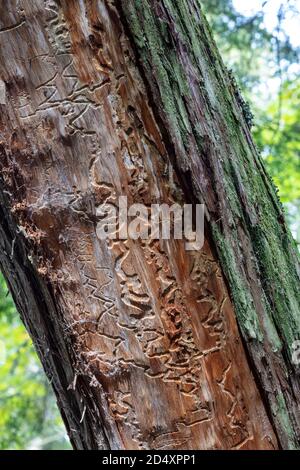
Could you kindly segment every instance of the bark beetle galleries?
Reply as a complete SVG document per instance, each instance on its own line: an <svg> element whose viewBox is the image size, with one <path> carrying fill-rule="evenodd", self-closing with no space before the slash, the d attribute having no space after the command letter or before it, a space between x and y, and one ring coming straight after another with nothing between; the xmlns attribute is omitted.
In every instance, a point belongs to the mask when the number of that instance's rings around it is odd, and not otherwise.
<svg viewBox="0 0 300 470"><path fill-rule="evenodd" d="M173 240L163 242L99 241L96 236L96 208L104 202L114 203L120 195L128 195L129 202L154 203L189 202L178 164L173 170L169 163L175 159L171 147L165 138L166 127L150 106L153 97L140 67L126 17L118 2L102 1L22 1L16 6L12 0L1 13L0 77L5 86L5 103L0 104L0 155L1 265L21 315L32 337L57 396L59 405L74 447L81 449L277 449L277 438L249 366L236 322L237 312L234 308L210 236L201 252L186 252L182 242ZM214 203L215 193L209 188L210 205ZM166 168L171 168L171 181L166 175ZM199 178L205 187L207 180Z"/></svg>

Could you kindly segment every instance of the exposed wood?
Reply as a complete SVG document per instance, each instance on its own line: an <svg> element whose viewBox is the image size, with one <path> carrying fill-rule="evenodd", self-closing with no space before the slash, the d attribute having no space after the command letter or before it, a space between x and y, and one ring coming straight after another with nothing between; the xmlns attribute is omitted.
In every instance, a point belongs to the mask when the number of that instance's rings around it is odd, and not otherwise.
<svg viewBox="0 0 300 470"><path fill-rule="evenodd" d="M227 76L215 51L206 49L211 40L200 11L185 12L197 22L191 22L195 37L184 36L177 28L182 26L175 14L175 2L154 2L66 1L10 1L1 8L0 39L0 99L0 162L1 265L21 315L32 337L57 396L59 405L74 447L92 449L268 449L295 446L297 441L297 402L287 372L287 360L283 358L282 346L286 340L276 322L281 342L276 351L267 335L266 310L271 294L261 281L264 272L259 271L250 228L257 227L257 210L248 186L254 174L259 181L266 210L281 211L270 184L264 174L239 107L228 87ZM99 241L96 235L97 208L106 201L113 203L124 193L134 203L206 201L208 234L201 252L187 252L182 241ZM264 392L262 397L249 366L236 321L237 316L252 360L250 364ZM197 43L202 56L197 70L190 48ZM268 324L277 318L275 293L273 314L268 310ZM294 255L289 245L282 256L285 262ZM287 320L287 332L298 333L292 320ZM246 186L243 158L247 159L249 173ZM148 29L151 25L158 43L152 44ZM163 61L163 69L159 70L155 54ZM186 83L181 86L177 80L183 75ZM184 139L181 131L184 124L187 133ZM285 414L285 400L291 412ZM230 186L230 197L223 192ZM184 3L194 9L191 0ZM174 99L180 108L172 108ZM236 127L228 127L233 119ZM277 243L280 235L273 233Z"/></svg>

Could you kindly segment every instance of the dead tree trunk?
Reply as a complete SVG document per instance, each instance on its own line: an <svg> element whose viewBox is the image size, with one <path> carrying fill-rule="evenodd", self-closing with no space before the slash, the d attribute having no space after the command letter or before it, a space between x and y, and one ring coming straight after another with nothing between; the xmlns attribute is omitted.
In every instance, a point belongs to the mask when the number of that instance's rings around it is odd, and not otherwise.
<svg viewBox="0 0 300 470"><path fill-rule="evenodd" d="M299 380L291 359L293 342L299 338L299 267L295 249L284 221L282 209L250 136L247 111L237 90L222 63L197 0L123 0L59 0L9 0L1 3L0 52L0 199L1 265L23 321L30 333L57 396L58 404L75 449L250 449L295 448L299 446ZM137 240L99 241L96 235L97 208L106 201L114 204L120 195L127 195L131 204L202 202L206 204L206 238L203 250L187 253L181 240L158 242Z"/></svg>

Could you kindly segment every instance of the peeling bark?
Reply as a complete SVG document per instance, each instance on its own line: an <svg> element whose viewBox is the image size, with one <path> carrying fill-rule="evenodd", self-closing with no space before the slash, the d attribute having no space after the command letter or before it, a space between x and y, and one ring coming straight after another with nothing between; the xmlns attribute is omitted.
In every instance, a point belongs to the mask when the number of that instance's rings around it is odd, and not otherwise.
<svg viewBox="0 0 300 470"><path fill-rule="evenodd" d="M296 447L299 442L297 380L288 355L291 340L298 337L296 309L296 258L283 220L281 208L254 147L234 90L216 51L200 9L192 0L183 2L117 1L10 1L1 11L0 36L0 99L0 151L1 266L23 320L30 333L57 397L74 449L269 449ZM146 241L99 241L96 235L97 208L106 201L114 204L120 195L127 195L130 203L206 202L207 230L204 248L199 252L186 252L182 240ZM288 271L288 280L283 279L275 263L280 260ZM264 243L267 228L273 247ZM266 276L274 275L272 286L266 285ZM281 302L278 306L278 281L281 285Z"/></svg>

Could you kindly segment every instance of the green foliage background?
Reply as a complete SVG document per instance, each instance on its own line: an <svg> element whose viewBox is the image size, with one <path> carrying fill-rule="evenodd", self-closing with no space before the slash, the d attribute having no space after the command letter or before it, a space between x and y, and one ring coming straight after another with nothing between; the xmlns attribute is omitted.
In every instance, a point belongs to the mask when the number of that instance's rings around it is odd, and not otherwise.
<svg viewBox="0 0 300 470"><path fill-rule="evenodd" d="M68 448L69 444L64 429L51 389L26 331L18 316L11 297L8 293L3 276L0 274L0 450L9 449L15 450L27 448L38 449L59 449Z"/></svg>
<svg viewBox="0 0 300 470"><path fill-rule="evenodd" d="M281 200L284 204L288 221L295 239L300 243L300 58L299 46L293 46L285 18L296 17L300 25L300 0L283 0L279 2L275 0L261 0L261 7L251 16L244 16L234 9L232 0L201 0L204 9L225 63L229 69L233 71L244 97L249 103L254 116L254 124L253 133L256 143L262 154L269 172L278 188ZM265 27L265 4L278 9L274 11L277 20L272 31ZM240 3L252 3L239 0Z"/></svg>
<svg viewBox="0 0 300 470"><path fill-rule="evenodd" d="M273 178L286 209L287 218L296 240L300 242L300 101L299 50L292 46L287 32L282 26L286 15L291 13L300 17L298 9L299 0L283 0L277 14L278 23L273 32L267 30L264 24L264 13L263 8L250 17L243 16L234 9L231 0L201 0L203 6L226 64L233 71L244 95L250 104L255 116L254 138L264 157L268 169ZM56 406L54 397L29 338L15 310L12 299L8 294L4 279L0 273L0 449L55 449L70 448L61 419Z"/></svg>

